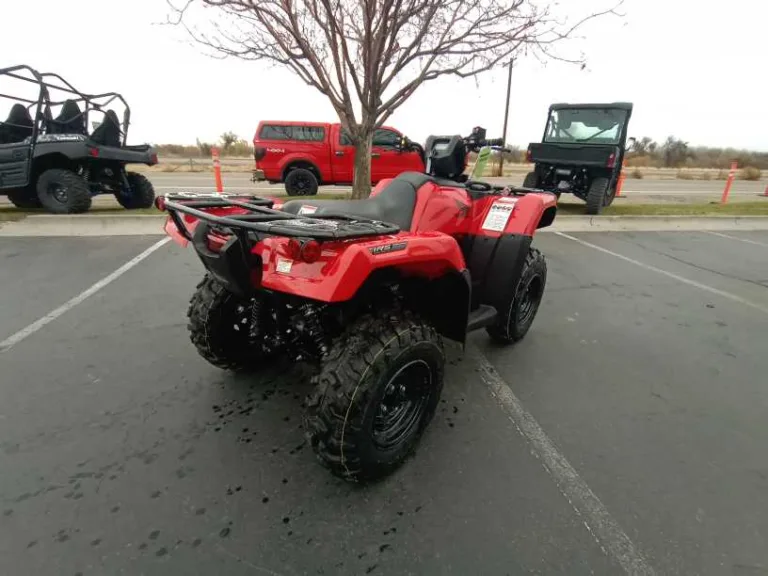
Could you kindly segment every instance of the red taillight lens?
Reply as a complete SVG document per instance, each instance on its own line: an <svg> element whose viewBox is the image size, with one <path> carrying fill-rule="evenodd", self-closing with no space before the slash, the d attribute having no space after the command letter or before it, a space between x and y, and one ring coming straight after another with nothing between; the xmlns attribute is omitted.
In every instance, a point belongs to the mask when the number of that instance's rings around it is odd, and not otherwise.
<svg viewBox="0 0 768 576"><path fill-rule="evenodd" d="M165 210L165 197L163 196L157 196L155 200L155 206L158 210L163 211Z"/></svg>
<svg viewBox="0 0 768 576"><path fill-rule="evenodd" d="M526 154L526 162L531 163L532 161L532 153L530 149L527 149Z"/></svg>
<svg viewBox="0 0 768 576"><path fill-rule="evenodd" d="M206 238L207 248L212 252L219 252L229 239L229 237L214 233L209 233Z"/></svg>
<svg viewBox="0 0 768 576"><path fill-rule="evenodd" d="M607 161L607 167L612 169L615 165L616 159L616 155L615 153L611 153Z"/></svg>
<svg viewBox="0 0 768 576"><path fill-rule="evenodd" d="M90 156L95 158L99 157L99 150L96 148L90 148L89 147L88 152Z"/></svg>
<svg viewBox="0 0 768 576"><path fill-rule="evenodd" d="M303 244L301 251L301 259L307 263L311 263L316 262L320 258L321 252L321 247L319 243L315 240L311 240Z"/></svg>
<svg viewBox="0 0 768 576"><path fill-rule="evenodd" d="M257 162L261 160L265 157L266 153L266 148L258 146L254 146L254 158Z"/></svg>
<svg viewBox="0 0 768 576"><path fill-rule="evenodd" d="M300 259L301 253L301 245L300 241L292 237L287 244L287 253L291 259L296 260Z"/></svg>

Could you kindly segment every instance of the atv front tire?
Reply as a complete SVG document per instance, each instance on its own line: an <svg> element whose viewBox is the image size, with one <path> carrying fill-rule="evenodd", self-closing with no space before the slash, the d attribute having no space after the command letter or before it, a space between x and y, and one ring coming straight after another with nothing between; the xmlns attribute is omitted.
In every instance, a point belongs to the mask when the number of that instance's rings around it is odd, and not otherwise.
<svg viewBox="0 0 768 576"><path fill-rule="evenodd" d="M92 201L88 183L80 176L71 171L63 169L50 169L45 171L39 176L36 186L37 195L42 205L47 211L57 214L67 214L82 213L89 210Z"/></svg>
<svg viewBox="0 0 768 576"><path fill-rule="evenodd" d="M263 315L257 310L254 314L254 306L261 305L256 299L246 300L230 292L210 274L206 274L203 280L199 283L188 308L188 329L191 340L201 357L213 365L224 370L243 371L256 368L266 356L262 344L264 337L260 332Z"/></svg>
<svg viewBox="0 0 768 576"><path fill-rule="evenodd" d="M120 205L127 209L144 209L153 207L155 198L154 188L150 180L142 174L127 171L126 176L130 190L119 192L115 194L116 199Z"/></svg>
<svg viewBox="0 0 768 576"><path fill-rule="evenodd" d="M395 311L390 313L363 316L348 329L345 336L336 341L323 364L320 374L313 380L315 388L308 398L304 426L310 444L321 461L335 475L351 482L365 482L382 478L397 469L412 452L434 414L442 390L445 358L442 339L433 327L409 312Z"/></svg>
<svg viewBox="0 0 768 576"><path fill-rule="evenodd" d="M288 174L285 179L285 185L286 191L289 196L309 196L316 195L318 191L319 183L315 174L310 170L303 168L294 168Z"/></svg>
<svg viewBox="0 0 768 576"><path fill-rule="evenodd" d="M503 344L509 344L519 341L526 335L534 320L542 299L547 279L547 268L546 261L539 250L531 248L527 254L519 282L514 292L500 309L497 322L485 330L496 341Z"/></svg>
<svg viewBox="0 0 768 576"><path fill-rule="evenodd" d="M609 199L610 189L610 181L608 178L598 177L591 182L586 199L586 213L592 215L597 215L601 213L604 207L610 203Z"/></svg>
<svg viewBox="0 0 768 576"><path fill-rule="evenodd" d="M40 208L42 205L36 194L28 188L17 188L15 189L11 189L7 194L9 201L16 207L22 209L27 209Z"/></svg>

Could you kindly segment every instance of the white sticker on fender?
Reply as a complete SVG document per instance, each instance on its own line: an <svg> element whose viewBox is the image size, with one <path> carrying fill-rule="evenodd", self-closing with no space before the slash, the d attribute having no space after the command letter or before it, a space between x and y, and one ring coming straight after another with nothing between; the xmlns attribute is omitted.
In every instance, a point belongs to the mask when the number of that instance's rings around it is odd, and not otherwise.
<svg viewBox="0 0 768 576"><path fill-rule="evenodd" d="M317 209L317 207L309 205L302 205L299 211L298 210L298 215L311 214L315 213Z"/></svg>
<svg viewBox="0 0 768 576"><path fill-rule="evenodd" d="M510 201L510 199L503 199L503 201L497 201L493 203L482 225L482 229L499 232L503 232L514 209L515 203Z"/></svg>
<svg viewBox="0 0 768 576"><path fill-rule="evenodd" d="M289 259L281 258L277 259L276 271L279 273L289 273L291 270L293 261Z"/></svg>

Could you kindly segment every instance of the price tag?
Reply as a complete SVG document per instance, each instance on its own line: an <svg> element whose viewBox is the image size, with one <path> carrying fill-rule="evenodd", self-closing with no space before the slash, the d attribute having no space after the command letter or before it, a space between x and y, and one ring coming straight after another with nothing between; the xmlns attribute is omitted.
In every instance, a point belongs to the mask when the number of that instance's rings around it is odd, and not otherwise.
<svg viewBox="0 0 768 576"><path fill-rule="evenodd" d="M298 210L298 215L313 214L315 213L318 208L314 206L308 205L302 205L299 211Z"/></svg>
<svg viewBox="0 0 768 576"><path fill-rule="evenodd" d="M293 261L288 259L282 258L278 258L276 268L277 273L283 273L288 274L291 270Z"/></svg>
<svg viewBox="0 0 768 576"><path fill-rule="evenodd" d="M504 201L497 201L493 203L482 225L482 229L497 232L503 232L514 209L516 203L510 199L504 199Z"/></svg>

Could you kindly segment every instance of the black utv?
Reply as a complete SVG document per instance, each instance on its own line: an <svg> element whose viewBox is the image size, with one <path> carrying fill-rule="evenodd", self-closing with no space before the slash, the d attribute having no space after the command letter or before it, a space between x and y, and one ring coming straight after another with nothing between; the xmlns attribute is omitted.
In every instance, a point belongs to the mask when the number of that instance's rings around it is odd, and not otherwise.
<svg viewBox="0 0 768 576"><path fill-rule="evenodd" d="M92 95L80 92L57 74L41 73L25 65L0 69L0 103L4 100L11 100L10 113L5 121L0 121L0 195L6 195L13 204L21 208L43 208L52 213L81 213L90 209L92 197L98 194L113 194L119 203L127 209L149 208L153 206L155 193L151 182L142 174L126 171L126 164L155 165L158 156L150 145L127 146L127 132L130 121L130 109L121 95L114 93ZM108 107L118 101L124 109L122 123L114 110ZM9 93L4 88L7 83L17 88ZM92 131L88 130L89 120L95 125ZM51 94L63 94L60 100Z"/></svg>
<svg viewBox="0 0 768 576"><path fill-rule="evenodd" d="M586 202L586 213L598 214L613 202L626 148L628 126L634 104L624 102L607 104L554 104L550 106L548 119L542 142L529 144L526 160L535 164L534 171L527 174L523 184L524 188L543 189L554 193L559 197L563 192L571 193Z"/></svg>

